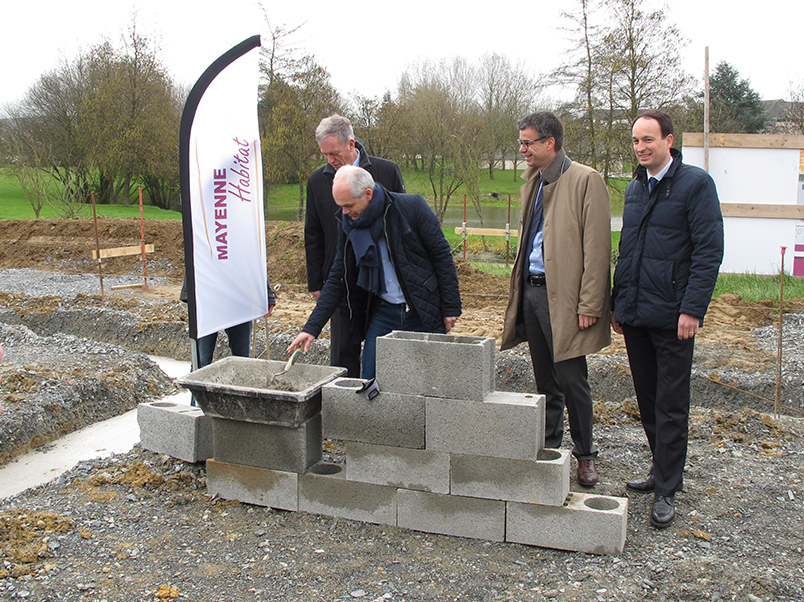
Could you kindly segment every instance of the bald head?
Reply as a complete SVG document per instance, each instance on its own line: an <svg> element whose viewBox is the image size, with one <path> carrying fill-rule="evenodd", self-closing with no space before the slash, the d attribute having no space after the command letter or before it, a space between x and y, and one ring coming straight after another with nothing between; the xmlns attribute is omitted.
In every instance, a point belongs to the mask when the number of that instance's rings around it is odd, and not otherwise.
<svg viewBox="0 0 804 602"><path fill-rule="evenodd" d="M332 192L335 202L342 210L343 214L348 216L353 220L357 220L367 207L373 196L374 188L374 181L371 175L364 169L351 165L345 165L336 172L333 182Z"/></svg>

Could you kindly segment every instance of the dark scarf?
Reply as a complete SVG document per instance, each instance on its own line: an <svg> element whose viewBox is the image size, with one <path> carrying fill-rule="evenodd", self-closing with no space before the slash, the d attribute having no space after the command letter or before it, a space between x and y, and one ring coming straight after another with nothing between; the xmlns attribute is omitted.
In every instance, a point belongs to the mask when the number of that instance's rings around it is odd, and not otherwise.
<svg viewBox="0 0 804 602"><path fill-rule="evenodd" d="M342 214L342 227L353 247L358 269L358 286L375 294L385 293L385 288L379 244L380 238L383 234L383 215L386 204L386 196L381 186L377 183L374 190L374 194L366 209L356 221L348 216Z"/></svg>

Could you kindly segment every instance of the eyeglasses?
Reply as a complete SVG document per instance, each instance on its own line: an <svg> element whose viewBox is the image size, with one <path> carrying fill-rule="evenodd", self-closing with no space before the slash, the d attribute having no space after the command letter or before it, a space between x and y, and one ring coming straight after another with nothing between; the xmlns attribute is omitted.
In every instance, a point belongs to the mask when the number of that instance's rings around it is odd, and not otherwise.
<svg viewBox="0 0 804 602"><path fill-rule="evenodd" d="M518 139L517 142L518 142L520 146L524 146L527 148L531 145L537 142L539 142L547 139L550 136L543 136L534 140L526 140Z"/></svg>

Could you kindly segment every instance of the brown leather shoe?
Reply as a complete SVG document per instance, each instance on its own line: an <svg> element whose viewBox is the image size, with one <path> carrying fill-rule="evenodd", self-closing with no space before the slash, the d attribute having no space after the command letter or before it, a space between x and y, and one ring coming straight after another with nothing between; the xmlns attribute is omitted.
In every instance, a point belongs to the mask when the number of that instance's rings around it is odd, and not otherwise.
<svg viewBox="0 0 804 602"><path fill-rule="evenodd" d="M598 481L598 474L595 465L595 459L578 460L577 477L578 482L581 486L588 487L593 487Z"/></svg>

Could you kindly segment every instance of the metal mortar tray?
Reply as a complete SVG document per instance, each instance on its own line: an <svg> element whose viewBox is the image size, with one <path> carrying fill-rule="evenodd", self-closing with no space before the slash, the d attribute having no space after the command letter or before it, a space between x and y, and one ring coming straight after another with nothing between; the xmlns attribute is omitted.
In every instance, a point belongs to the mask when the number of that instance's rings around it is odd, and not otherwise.
<svg viewBox="0 0 804 602"><path fill-rule="evenodd" d="M177 383L191 391L197 403L207 416L226 419L296 428L304 424L308 419L321 411L321 386L346 373L346 368L296 363L291 370L268 385L270 375L278 373L284 368L285 362L281 361L236 357L227 357L177 379Z"/></svg>

